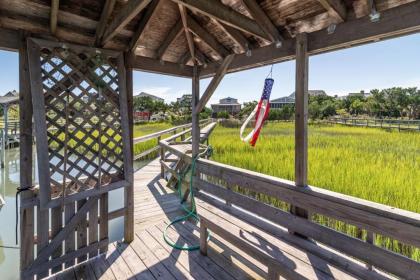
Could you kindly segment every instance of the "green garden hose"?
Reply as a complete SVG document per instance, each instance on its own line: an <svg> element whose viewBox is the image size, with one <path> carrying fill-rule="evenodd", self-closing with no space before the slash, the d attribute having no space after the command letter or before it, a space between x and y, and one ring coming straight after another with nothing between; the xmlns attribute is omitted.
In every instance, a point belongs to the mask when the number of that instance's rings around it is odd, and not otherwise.
<svg viewBox="0 0 420 280"><path fill-rule="evenodd" d="M197 250L201 247L199 245L187 246L180 246L171 240L167 235L167 230L173 225L180 222L185 221L191 218L198 222L199 218L196 213L196 208L194 195L193 188L193 175L195 172L196 161L197 161L199 157L205 155L210 156L212 152L212 147L208 145L204 151L193 158L191 166L191 173L190 177L189 190L191 198L191 206L190 210L186 205L185 206L183 201L182 186L182 181L184 180L185 176L189 171L190 168L187 168L178 178L178 191L179 197L181 201L181 205L186 214L182 216L176 218L167 225L163 233L163 237L166 243L172 247L179 250L183 250L190 251ZM207 242L210 238L210 232L208 232Z"/></svg>

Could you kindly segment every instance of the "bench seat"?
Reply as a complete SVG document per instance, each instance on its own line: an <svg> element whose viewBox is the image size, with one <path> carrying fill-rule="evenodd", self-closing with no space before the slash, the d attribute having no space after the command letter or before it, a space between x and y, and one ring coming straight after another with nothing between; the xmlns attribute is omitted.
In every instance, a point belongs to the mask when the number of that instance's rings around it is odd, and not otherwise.
<svg viewBox="0 0 420 280"><path fill-rule="evenodd" d="M267 221L239 209L227 206L215 199L209 198L205 201L211 201L211 204L200 199L196 199L197 212L200 218L200 249L202 254L207 255L207 228L268 267L268 279L277 279L281 276L287 279L390 279L381 273L367 269L364 265L319 246L313 242L288 233L283 229ZM307 251L301 248L311 248L316 254ZM337 266L332 265L328 260L341 265ZM243 219L248 215L249 219Z"/></svg>

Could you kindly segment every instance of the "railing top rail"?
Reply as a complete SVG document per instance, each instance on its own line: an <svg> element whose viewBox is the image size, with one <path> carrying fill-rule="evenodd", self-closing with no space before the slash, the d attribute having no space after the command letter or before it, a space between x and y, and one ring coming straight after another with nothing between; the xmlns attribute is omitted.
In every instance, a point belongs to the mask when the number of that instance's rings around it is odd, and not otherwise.
<svg viewBox="0 0 420 280"><path fill-rule="evenodd" d="M149 140L150 140L174 131L179 129L192 127L191 126L192 124L190 123L182 125L178 126L177 126L167 129L153 133L143 136L137 137L133 139L133 143L135 144L148 141ZM210 119L202 119L204 120L200 120L200 124L206 122L210 121Z"/></svg>

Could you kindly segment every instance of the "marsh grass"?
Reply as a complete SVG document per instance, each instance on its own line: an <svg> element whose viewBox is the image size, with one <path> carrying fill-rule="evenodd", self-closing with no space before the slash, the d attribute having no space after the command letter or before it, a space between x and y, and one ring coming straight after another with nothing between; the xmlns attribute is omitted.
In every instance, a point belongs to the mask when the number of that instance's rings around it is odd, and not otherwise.
<svg viewBox="0 0 420 280"><path fill-rule="evenodd" d="M308 163L308 180L310 185L380 203L415 212L420 213L420 132L407 132L389 131L373 128L349 127L337 125L313 124L309 126ZM263 129L255 149L239 140L239 128L227 128L219 126L215 129L210 138L210 142L214 150L212 160L289 180L294 180L294 123L269 123ZM324 216L314 214L312 219L319 223L362 239L366 239L366 232L348 224L330 219ZM420 250L376 234L375 243L420 261ZM275 199L257 195L257 198L278 207L287 210L288 205Z"/></svg>

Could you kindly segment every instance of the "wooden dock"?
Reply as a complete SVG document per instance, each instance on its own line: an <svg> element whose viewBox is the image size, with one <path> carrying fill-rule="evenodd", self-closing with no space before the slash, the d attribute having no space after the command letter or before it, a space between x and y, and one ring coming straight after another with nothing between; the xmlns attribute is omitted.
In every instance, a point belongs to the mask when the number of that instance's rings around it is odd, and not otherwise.
<svg viewBox="0 0 420 280"><path fill-rule="evenodd" d="M183 213L181 209L177 195L174 191L166 187L166 181L160 178L161 167L158 158L135 173L135 183L134 187L135 199L135 240L129 245L119 242L111 243L106 254L66 270L50 279L231 279L265 279L267 275L267 268L233 246L223 241L217 236L212 236L207 257L201 255L199 251L182 251L174 249L165 243L163 236L163 230L170 220ZM192 223L176 225L176 230L171 230L168 235L180 245L199 243L199 227Z"/></svg>

